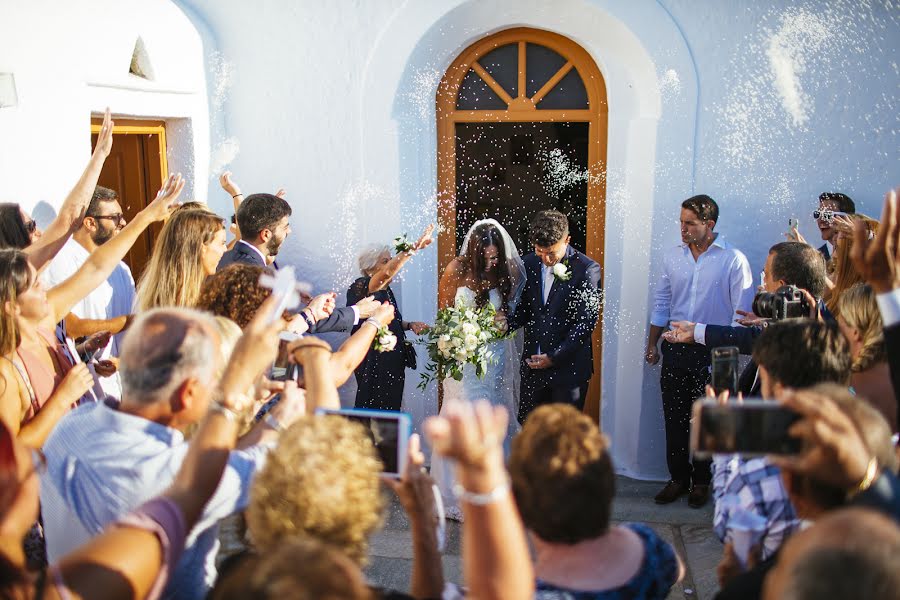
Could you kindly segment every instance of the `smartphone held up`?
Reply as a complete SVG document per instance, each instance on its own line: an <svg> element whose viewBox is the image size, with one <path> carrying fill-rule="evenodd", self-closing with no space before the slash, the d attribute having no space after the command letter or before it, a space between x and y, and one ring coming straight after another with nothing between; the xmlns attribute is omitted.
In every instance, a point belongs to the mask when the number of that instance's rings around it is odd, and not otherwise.
<svg viewBox="0 0 900 600"><path fill-rule="evenodd" d="M745 456L761 456L769 454L798 454L801 450L801 441L788 433L790 428L801 416L776 402L759 399L749 399L740 403L734 402L722 404L711 398L701 398L694 403L691 424L691 449L694 456L702 459L717 454L739 454Z"/></svg>
<svg viewBox="0 0 900 600"><path fill-rule="evenodd" d="M411 419L409 414L401 412L376 410L348 409L335 410L327 409L318 409L315 414L324 415L335 415L352 420L362 425L375 447L377 453L384 467L382 475L389 478L398 479L402 477L406 464L409 438L411 434Z"/></svg>

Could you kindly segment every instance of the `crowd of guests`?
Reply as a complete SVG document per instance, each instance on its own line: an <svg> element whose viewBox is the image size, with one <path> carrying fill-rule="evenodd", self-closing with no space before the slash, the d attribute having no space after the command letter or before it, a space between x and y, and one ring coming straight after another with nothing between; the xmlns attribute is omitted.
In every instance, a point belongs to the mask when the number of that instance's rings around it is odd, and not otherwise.
<svg viewBox="0 0 900 600"><path fill-rule="evenodd" d="M390 284L404 266L433 241L431 226L402 252L376 245L360 251L360 273L340 307L335 292L301 296L299 307L280 313L284 292L264 282L279 268L277 254L290 230L291 208L282 191L244 196L229 172L220 181L236 207L233 226L199 202L179 202L184 180L173 174L152 201L128 221L116 191L96 185L112 146L112 121L107 113L88 166L45 232L17 204L0 205L0 594L5 598L534 598L665 598L686 568L673 547L646 524L612 522L616 475L607 440L594 421L569 404L547 404L532 410L505 456L510 411L486 402L455 402L423 425L431 451L455 464L456 492L462 508L463 587L443 578L439 509L418 434L412 435L401 478L387 481L372 439L358 423L317 410L339 408L338 388L356 374L358 407L400 410L405 370L416 357L403 342L428 326L403 320ZM900 590L900 543L896 438L900 365L900 206L891 192L880 222L854 215L839 194L824 195L816 213L848 213L820 228L827 244L819 251L798 238L774 245L766 264L765 289L794 284L810 297L808 316L770 322L751 314L752 280L746 258L717 235L718 206L708 196L690 198L681 206L683 244L665 255L664 279L654 309L647 361L658 362L657 341L664 338L662 382L671 480L657 501L669 502L688 492L697 507L711 494L716 504L713 527L725 544L719 572L722 597L811 598L897 597ZM801 454L766 458L718 457L709 465L690 461L685 410L707 385L709 349L726 343L753 357L742 378L742 391L782 403L801 416L791 432L803 441ZM369 541L382 524L388 493L396 494L411 526L413 558L406 590L378 589L364 576ZM163 221L152 255L136 284L123 258L149 225ZM765 531L747 557L732 543L732 522L740 510L765 519ZM302 374L284 382L268 378L281 339ZM698 284L692 263L707 273L727 273L727 285ZM399 340L394 350L376 354L372 342L386 329ZM350 332L337 349L309 333ZM219 548L224 526L240 540L237 548ZM740 327L731 322L737 310L744 311Z"/></svg>

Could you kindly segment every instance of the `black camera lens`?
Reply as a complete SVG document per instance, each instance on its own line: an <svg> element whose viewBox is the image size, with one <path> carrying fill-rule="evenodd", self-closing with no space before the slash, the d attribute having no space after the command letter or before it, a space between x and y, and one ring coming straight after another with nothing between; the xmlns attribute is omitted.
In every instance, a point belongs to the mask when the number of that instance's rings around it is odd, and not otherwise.
<svg viewBox="0 0 900 600"><path fill-rule="evenodd" d="M763 291L758 293L753 300L752 309L754 314L762 318L771 319L775 318L778 298L778 294Z"/></svg>

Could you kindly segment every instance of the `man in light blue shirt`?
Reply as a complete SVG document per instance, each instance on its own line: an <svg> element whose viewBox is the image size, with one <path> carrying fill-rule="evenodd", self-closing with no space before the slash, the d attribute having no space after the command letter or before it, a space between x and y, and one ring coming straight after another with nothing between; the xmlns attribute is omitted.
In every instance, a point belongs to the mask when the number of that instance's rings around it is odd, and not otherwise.
<svg viewBox="0 0 900 600"><path fill-rule="evenodd" d="M656 289L645 359L650 364L657 364L661 356L657 344L667 326L674 321L686 321L725 325L732 324L738 309L750 311L754 292L752 275L746 257L714 231L720 210L714 200L707 195L697 195L682 202L680 219L682 243L666 251L662 258L660 281ZM710 492L711 473L709 461L691 461L689 451L689 427L691 407L695 399L704 395L704 389L709 379L710 351L707 347L663 341L663 365L661 376L662 401L666 432L666 447L670 481L654 500L660 504L671 503L690 490L689 505L697 509L707 502Z"/></svg>
<svg viewBox="0 0 900 600"><path fill-rule="evenodd" d="M49 467L41 482L41 502L48 556L51 562L88 541L105 527L164 491L172 482L189 448L183 433L199 421L207 411L215 381L224 364L218 350L220 340L210 316L189 309L161 309L149 311L136 320L125 337L120 362L123 396L119 409L102 403L80 406L61 420L43 447ZM186 548L166 588L165 598L204 599L216 576L217 521L247 507L253 477L280 430L302 414L302 402L292 396L279 403L267 420L255 426L233 452L216 492L187 539Z"/></svg>

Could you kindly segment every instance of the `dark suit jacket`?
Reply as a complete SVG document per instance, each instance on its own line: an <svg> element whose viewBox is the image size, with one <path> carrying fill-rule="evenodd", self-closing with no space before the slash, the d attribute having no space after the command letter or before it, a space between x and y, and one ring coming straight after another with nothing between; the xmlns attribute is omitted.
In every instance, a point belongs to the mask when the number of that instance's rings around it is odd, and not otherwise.
<svg viewBox="0 0 900 600"><path fill-rule="evenodd" d="M265 269L271 269L257 252L246 244L239 241L234 247L223 255L217 267L217 272L232 264L244 264L261 267ZM315 323L309 333L343 332L348 330L354 325L355 317L354 311L349 308L336 308L330 316Z"/></svg>
<svg viewBox="0 0 900 600"><path fill-rule="evenodd" d="M900 323L896 323L884 329L884 334L891 378L892 383L897 401L898 409L898 423L900 423Z"/></svg>
<svg viewBox="0 0 900 600"><path fill-rule="evenodd" d="M598 263L569 246L563 260L567 261L572 274L568 282L554 278L545 306L543 302L541 264L540 258L532 253L525 256L524 261L527 278L518 306L508 320L511 329L524 328L525 334L522 369L523 379L560 387L572 387L582 385L590 379L593 369L591 336L598 320L601 283L601 271ZM553 368L533 371L524 363L524 359L538 353L538 346L553 361Z"/></svg>
<svg viewBox="0 0 900 600"><path fill-rule="evenodd" d="M824 244L818 248L818 250L822 255L826 262L831 258L830 252L829 252L827 243Z"/></svg>

